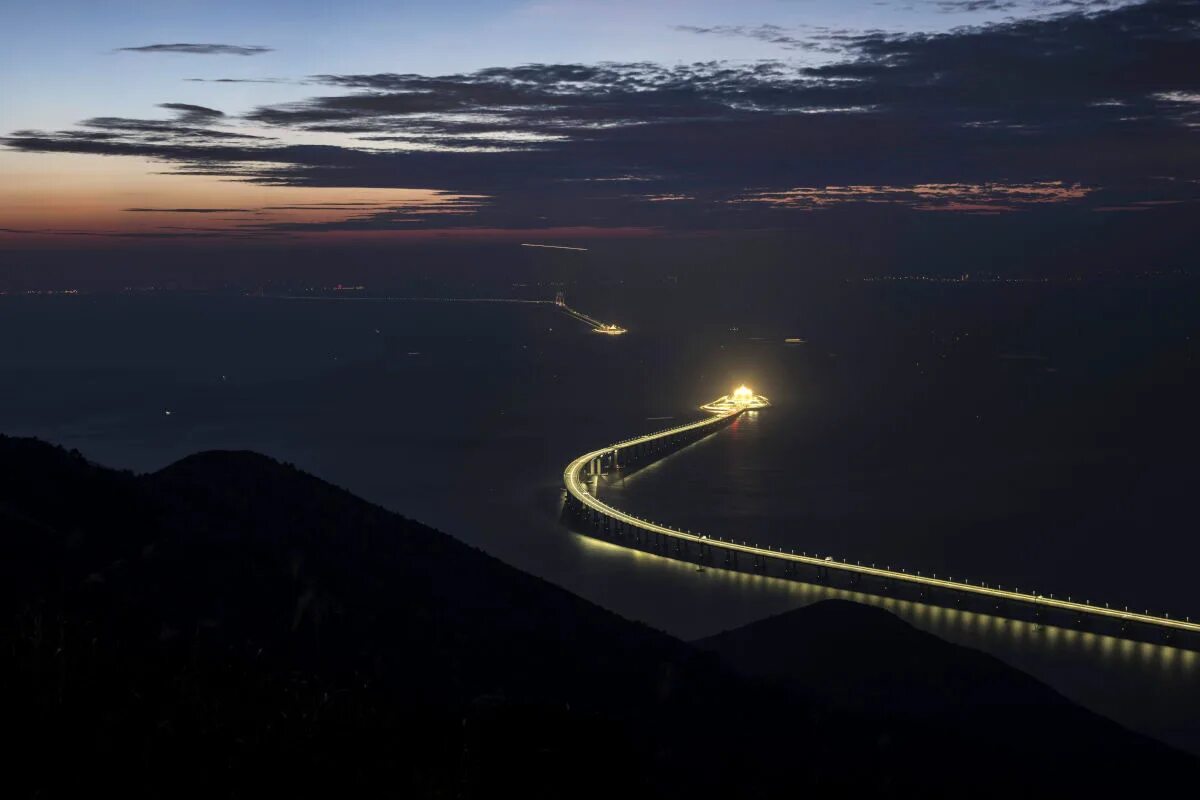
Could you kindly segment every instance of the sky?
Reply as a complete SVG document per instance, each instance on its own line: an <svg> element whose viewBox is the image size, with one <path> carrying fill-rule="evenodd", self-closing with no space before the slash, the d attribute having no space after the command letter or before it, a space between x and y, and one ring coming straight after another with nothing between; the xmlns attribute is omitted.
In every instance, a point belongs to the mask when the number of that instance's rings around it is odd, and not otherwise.
<svg viewBox="0 0 1200 800"><path fill-rule="evenodd" d="M258 1L48 2L6 8L0 55L0 248L88 248L171 242L407 241L435 236L565 239L796 228L814 215L870 218L880 212L956 216L1153 215L1185 213L1200 196L1200 1L920 0L567 1L357 2Z"/></svg>

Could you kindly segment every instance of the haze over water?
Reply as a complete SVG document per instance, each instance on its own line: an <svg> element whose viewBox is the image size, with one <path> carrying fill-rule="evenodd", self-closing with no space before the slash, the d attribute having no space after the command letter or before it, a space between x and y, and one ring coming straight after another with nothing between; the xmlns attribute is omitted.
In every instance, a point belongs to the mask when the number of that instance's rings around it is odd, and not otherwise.
<svg viewBox="0 0 1200 800"><path fill-rule="evenodd" d="M79 449L93 461L150 471L198 449L251 448L285 460L618 611L684 637L699 636L836 593L818 587L693 568L571 534L559 523L562 467L581 451L696 415L695 407L743 381L772 398L773 407L636 473L606 482L602 492L619 507L675 526L827 554L1188 615L1197 608L1187 575L1198 554L1195 538L1179 535L1188 513L1188 453L1196 438L1185 365L1194 355L1195 308L1170 287L1141 287L1133 305L1127 287L1039 285L848 286L776 304L710 297L684 307L666 291L642 295L594 290L568 300L596 316L628 324L628 337L599 337L548 307L360 300L288 300L226 296L7 298L0 299L0 373L8 390L0 400L1 428ZM1197 749L1200 696L1196 654L885 600L895 611L941 635L990 650L1128 724Z"/></svg>

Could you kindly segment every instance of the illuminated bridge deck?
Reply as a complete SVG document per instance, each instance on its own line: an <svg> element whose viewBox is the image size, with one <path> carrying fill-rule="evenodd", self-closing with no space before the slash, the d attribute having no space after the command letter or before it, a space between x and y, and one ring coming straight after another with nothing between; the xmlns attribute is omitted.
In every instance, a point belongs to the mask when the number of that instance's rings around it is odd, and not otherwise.
<svg viewBox="0 0 1200 800"><path fill-rule="evenodd" d="M627 330L615 324L602 322L582 312L567 305L563 292L558 292L554 301L555 306L565 314L586 324L595 332L608 335L618 335L625 334Z"/></svg>
<svg viewBox="0 0 1200 800"><path fill-rule="evenodd" d="M985 598L999 608L1006 604L1043 609L1065 612L1078 620L1093 618L1112 620L1123 630L1130 624L1139 624L1173 633L1200 634L1200 623L1193 623L1187 618L1179 619L1088 602L1079 602L961 579L942 578L813 555L751 544L746 541L684 531L629 514L605 503L588 490L587 480L628 463L645 463L659 458L680 446L715 432L755 406L728 402L725 407L698 421L617 442L579 456L566 467L563 477L569 509L598 527L618 533L635 532L674 542L677 550L688 554L688 544L695 548L697 563L712 563L712 553L722 552L734 558L739 554L752 557L755 564L783 563L786 578L794 576L801 565L879 580L885 586L903 584ZM722 401L716 401L705 408L719 408Z"/></svg>
<svg viewBox="0 0 1200 800"><path fill-rule="evenodd" d="M628 333L626 329L614 323L605 323L567 305L563 295L560 291L553 301L548 300L512 298L466 297L394 296L383 295L355 296L303 295L248 295L252 296L281 300L327 301L462 303L495 304L514 304L543 306L552 305L568 316L583 323L596 333L613 336Z"/></svg>

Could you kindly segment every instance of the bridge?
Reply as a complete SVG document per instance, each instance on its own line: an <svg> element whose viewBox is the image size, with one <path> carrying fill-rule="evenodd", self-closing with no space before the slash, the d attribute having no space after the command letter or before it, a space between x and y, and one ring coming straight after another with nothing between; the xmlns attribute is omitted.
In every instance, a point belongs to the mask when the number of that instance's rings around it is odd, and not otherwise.
<svg viewBox="0 0 1200 800"><path fill-rule="evenodd" d="M251 296L280 300L335 301L372 302L399 302L474 303L497 303L535 305L543 306L552 303L548 300L508 298L427 297L419 296L338 296L316 295L266 295L259 293ZM626 329L615 324L602 322L566 304L564 292L558 291L553 302L554 306L567 315L586 324L595 332L607 335L621 335L627 333Z"/></svg>
<svg viewBox="0 0 1200 800"><path fill-rule="evenodd" d="M568 315L589 325L595 332L607 335L618 335L625 334L627 330L615 324L601 322L567 305L564 294L561 290L556 295L554 303L556 307Z"/></svg>
<svg viewBox="0 0 1200 800"><path fill-rule="evenodd" d="M617 442L579 456L564 469L563 479L567 494L564 512L595 534L607 536L624 545L705 566L739 570L739 557L750 562L752 571L795 580L826 581L833 575L845 576L856 587L866 578L888 592L903 586L916 587L923 602L950 602L957 606L972 598L986 601L985 611L1002 616L1021 617L1023 612L1041 622L1050 612L1067 624L1081 625L1095 620L1110 622L1120 635L1165 633L1169 640L1179 633L1200 636L1200 623L1147 612L1140 613L1102 603L1083 602L961 578L955 579L835 558L682 530L647 520L607 505L592 488L603 474L650 463L690 443L715 433L741 416L769 406L769 401L744 387L701 407L709 416L693 422Z"/></svg>

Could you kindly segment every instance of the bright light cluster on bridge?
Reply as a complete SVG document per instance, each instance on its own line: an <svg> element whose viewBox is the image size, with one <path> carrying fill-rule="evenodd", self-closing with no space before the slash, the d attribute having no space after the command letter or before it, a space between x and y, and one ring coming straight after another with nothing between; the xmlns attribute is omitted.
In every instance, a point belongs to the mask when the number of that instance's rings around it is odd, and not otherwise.
<svg viewBox="0 0 1200 800"><path fill-rule="evenodd" d="M620 327L614 324L601 324L593 329L599 333L611 335L620 335L626 333L626 329Z"/></svg>
<svg viewBox="0 0 1200 800"><path fill-rule="evenodd" d="M701 407L705 411L721 414L730 413L736 410L750 410L764 408L770 405L768 399L761 395L756 395L753 390L744 385L734 389L731 393Z"/></svg>

